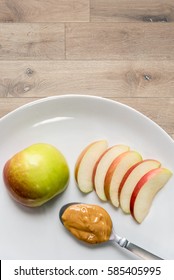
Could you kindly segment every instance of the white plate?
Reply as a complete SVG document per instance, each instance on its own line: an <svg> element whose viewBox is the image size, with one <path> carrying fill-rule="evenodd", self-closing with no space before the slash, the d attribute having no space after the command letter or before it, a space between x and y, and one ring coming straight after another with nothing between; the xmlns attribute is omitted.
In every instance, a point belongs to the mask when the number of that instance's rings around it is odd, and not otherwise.
<svg viewBox="0 0 174 280"><path fill-rule="evenodd" d="M123 214L121 210L113 208L109 203L103 203L99 200L94 192L84 196L76 187L73 176L75 162L81 150L92 141L99 139L108 139L109 145L123 143L140 152L144 158L153 158L161 161L162 165L174 171L174 142L161 128L149 119L128 106L102 98L92 96L67 95L56 97L46 98L23 106L0 119L0 167L1 171L0 184L0 259L115 259L136 259L131 254L109 243L93 247L84 245L73 238L63 227L59 220L59 208L66 203L74 201L80 201L88 203L97 203L106 209L112 217L114 226L119 235L127 237L131 241L166 259L174 259L174 205L173 201L174 195L174 175L155 198L149 214L141 225L137 224L130 215ZM63 194L43 206L36 209L31 209L20 205L12 200L6 190L2 176L2 170L6 161L15 153L29 145L37 142L46 142L54 145L62 151L67 159L71 173L71 178L69 186Z"/></svg>

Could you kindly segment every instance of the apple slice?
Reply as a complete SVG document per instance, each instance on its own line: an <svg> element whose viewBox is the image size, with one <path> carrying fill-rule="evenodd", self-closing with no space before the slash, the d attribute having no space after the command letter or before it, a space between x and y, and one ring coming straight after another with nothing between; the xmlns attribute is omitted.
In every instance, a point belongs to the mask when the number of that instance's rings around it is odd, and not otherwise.
<svg viewBox="0 0 174 280"><path fill-rule="evenodd" d="M131 197L130 204L130 208L131 214L138 223L140 223L144 220L148 213L151 206L153 200L156 194L167 182L172 175L171 171L165 168L157 168L150 171L143 176L139 181L135 187Z"/></svg>
<svg viewBox="0 0 174 280"><path fill-rule="evenodd" d="M125 174L131 166L142 160L142 157L138 152L134 151L128 151L123 153L119 156L115 158L115 159L111 164L107 172L105 177L104 188L106 197L107 197L115 207L119 207L118 191L119 189L120 184Z"/></svg>
<svg viewBox="0 0 174 280"><path fill-rule="evenodd" d="M92 178L93 172L94 167L98 159L108 147L108 144L106 140L100 140L94 142L89 145L82 151L77 160L75 167L75 179L79 188L82 192L87 193L91 192L93 189L93 182Z"/></svg>
<svg viewBox="0 0 174 280"><path fill-rule="evenodd" d="M125 145L116 145L107 149L101 156L97 162L94 168L93 175L94 188L98 196L101 200L106 201L107 199L104 190L104 182L107 171L109 167L115 158L121 154L129 150L129 147Z"/></svg>
<svg viewBox="0 0 174 280"><path fill-rule="evenodd" d="M159 161L150 159L149 159L139 162L131 167L126 173L125 176L124 176L119 188L119 200L121 209L126 213L130 213L130 201L132 193L139 180L148 172L153 169L158 168L159 168L161 164L160 163Z"/></svg>

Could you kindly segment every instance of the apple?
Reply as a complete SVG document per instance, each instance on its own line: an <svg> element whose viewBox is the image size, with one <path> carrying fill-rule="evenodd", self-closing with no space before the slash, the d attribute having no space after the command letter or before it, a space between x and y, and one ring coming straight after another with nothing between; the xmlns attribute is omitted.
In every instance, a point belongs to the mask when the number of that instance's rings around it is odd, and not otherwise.
<svg viewBox="0 0 174 280"><path fill-rule="evenodd" d="M144 220L148 213L151 206L153 200L158 191L162 188L163 188L172 175L172 172L166 168L157 168L150 171L143 176L139 181L135 187L133 192L131 196L130 205L130 210L131 214L138 223L140 223Z"/></svg>
<svg viewBox="0 0 174 280"><path fill-rule="evenodd" d="M82 192L84 193L88 193L92 191L93 189L93 173L94 167L96 163L99 158L107 148L108 144L106 140L100 140L93 142L86 147L80 154L76 162L75 167L75 178L77 185Z"/></svg>
<svg viewBox="0 0 174 280"><path fill-rule="evenodd" d="M95 165L93 172L93 182L96 193L101 200L105 201L107 200L104 189L104 182L107 171L113 160L118 156L124 152L128 151L129 149L129 147L124 145L116 145L107 149L100 157Z"/></svg>
<svg viewBox="0 0 174 280"><path fill-rule="evenodd" d="M160 167L160 165L161 165L159 161L150 159L147 159L137 163L130 168L126 173L123 178L118 191L119 197L120 206L123 211L128 214L130 213L130 201L132 193L136 185L141 178L143 176L148 172L153 169Z"/></svg>
<svg viewBox="0 0 174 280"><path fill-rule="evenodd" d="M68 184L69 178L69 168L65 158L61 152L55 147L49 144L43 143L36 143L20 151L7 161L4 167L3 172L4 180L7 188L11 196L18 202L26 206L32 207L36 207L41 205L59 194L65 190Z"/></svg>
<svg viewBox="0 0 174 280"><path fill-rule="evenodd" d="M142 157L138 152L134 151L129 151L122 153L120 156L116 157L114 161L113 161L108 169L107 173L106 173L104 185L105 194L107 198L115 207L119 207L118 191L119 189L120 184L125 174L131 166L142 160Z"/></svg>

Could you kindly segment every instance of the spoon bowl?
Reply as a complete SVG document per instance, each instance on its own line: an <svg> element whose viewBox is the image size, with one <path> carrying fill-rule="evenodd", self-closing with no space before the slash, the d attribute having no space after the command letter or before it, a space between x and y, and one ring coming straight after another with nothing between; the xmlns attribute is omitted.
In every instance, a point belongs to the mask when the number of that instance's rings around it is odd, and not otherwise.
<svg viewBox="0 0 174 280"><path fill-rule="evenodd" d="M163 259L142 248L134 244L129 241L124 237L120 237L115 231L113 227L112 226L112 231L110 235L110 237L108 241L110 241L119 245L120 247L128 250L141 259L150 260L163 260ZM62 218L62 217L64 213L67 208L73 205L82 204L84 205L86 203L75 202L71 202L73 203L69 203L62 206L59 212L59 217L62 224L64 225Z"/></svg>
<svg viewBox="0 0 174 280"><path fill-rule="evenodd" d="M69 203L62 206L59 212L59 218L62 224L64 225L62 218L63 214L64 213L66 209L72 205L82 204L78 202L72 202L74 203Z"/></svg>

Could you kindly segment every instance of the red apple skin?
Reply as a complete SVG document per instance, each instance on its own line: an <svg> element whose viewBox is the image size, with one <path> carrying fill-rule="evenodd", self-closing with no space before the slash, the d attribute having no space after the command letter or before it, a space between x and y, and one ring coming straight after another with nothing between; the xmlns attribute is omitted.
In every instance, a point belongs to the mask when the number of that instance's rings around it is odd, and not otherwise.
<svg viewBox="0 0 174 280"><path fill-rule="evenodd" d="M126 173L122 180L121 185L120 183L118 194L120 198L121 191L127 179L131 173L138 165L142 164L142 162L146 162L150 160L151 159L147 159L143 160L137 163L130 168Z"/></svg>
<svg viewBox="0 0 174 280"><path fill-rule="evenodd" d="M126 173L123 178L121 182L119 188L118 193L119 199L120 197L121 191L124 185L124 184L126 181L128 177L131 173L138 165L142 163L142 161L139 162L135 164L131 167L130 168Z"/></svg>
<svg viewBox="0 0 174 280"><path fill-rule="evenodd" d="M95 176L97 168L98 165L100 161L103 157L112 147L109 148L105 151L104 152L99 158L96 163L94 167L93 174L92 173L92 178L94 189L95 191Z"/></svg>
<svg viewBox="0 0 174 280"><path fill-rule="evenodd" d="M105 155L106 154L112 149L116 147L118 147L121 145L119 144L115 145L110 147L105 151L103 153L99 158L96 163L94 167L93 174L92 173L92 178L94 189L95 191L95 177L98 165L102 159ZM127 145L127 147L129 151L129 147Z"/></svg>
<svg viewBox="0 0 174 280"><path fill-rule="evenodd" d="M87 193L92 192L94 188L92 179L93 171L96 162L101 155L107 148L108 144L106 140L102 139L91 143L82 150L77 159L74 170L74 175L76 183L79 188L83 193ZM89 165L89 155L91 156L92 162L91 161ZM85 161L87 157L88 162L85 162ZM85 167L84 169L84 164L88 164Z"/></svg>
<svg viewBox="0 0 174 280"><path fill-rule="evenodd" d="M135 187L130 200L130 212L133 218L135 219L134 210L134 204L138 194L140 190L148 180L149 180L157 174L161 172L161 170L163 170L162 166L161 168L159 168L153 169L144 175L139 181Z"/></svg>
<svg viewBox="0 0 174 280"><path fill-rule="evenodd" d="M123 153L117 157L116 158L111 164L107 172L105 177L104 188L105 193L107 200L110 200L110 184L112 179L112 175L115 170L116 167L124 156L127 155L128 152L127 151Z"/></svg>
<svg viewBox="0 0 174 280"><path fill-rule="evenodd" d="M5 183L6 186L9 187L8 178L7 180L8 174L7 176L9 167L10 161L9 159L5 164L3 171L3 179Z"/></svg>
<svg viewBox="0 0 174 280"><path fill-rule="evenodd" d="M74 174L76 182L77 182L77 177L79 168L81 161L88 150L95 142L91 143L83 149L83 150L80 154L77 160L75 165L75 169Z"/></svg>
<svg viewBox="0 0 174 280"><path fill-rule="evenodd" d="M19 175L16 176L16 180L11 176L9 176L9 172L11 160L8 160L5 165L3 171L3 178L6 186L8 190L10 195L18 202L22 204L25 204L21 202L24 200L22 199L27 199L29 203L29 201L27 197L27 193L25 193L21 190L20 185L21 184L17 184L17 181L19 177ZM18 158L18 155L15 155L16 159ZM20 161L20 156L19 159ZM26 203L27 205L27 202Z"/></svg>
<svg viewBox="0 0 174 280"><path fill-rule="evenodd" d="M90 148L91 147L98 142L101 142L99 141L101 140L97 141L91 143L84 148L77 159L75 166L74 173L76 183L78 181L77 179L79 167L83 158L84 157L86 153Z"/></svg>

